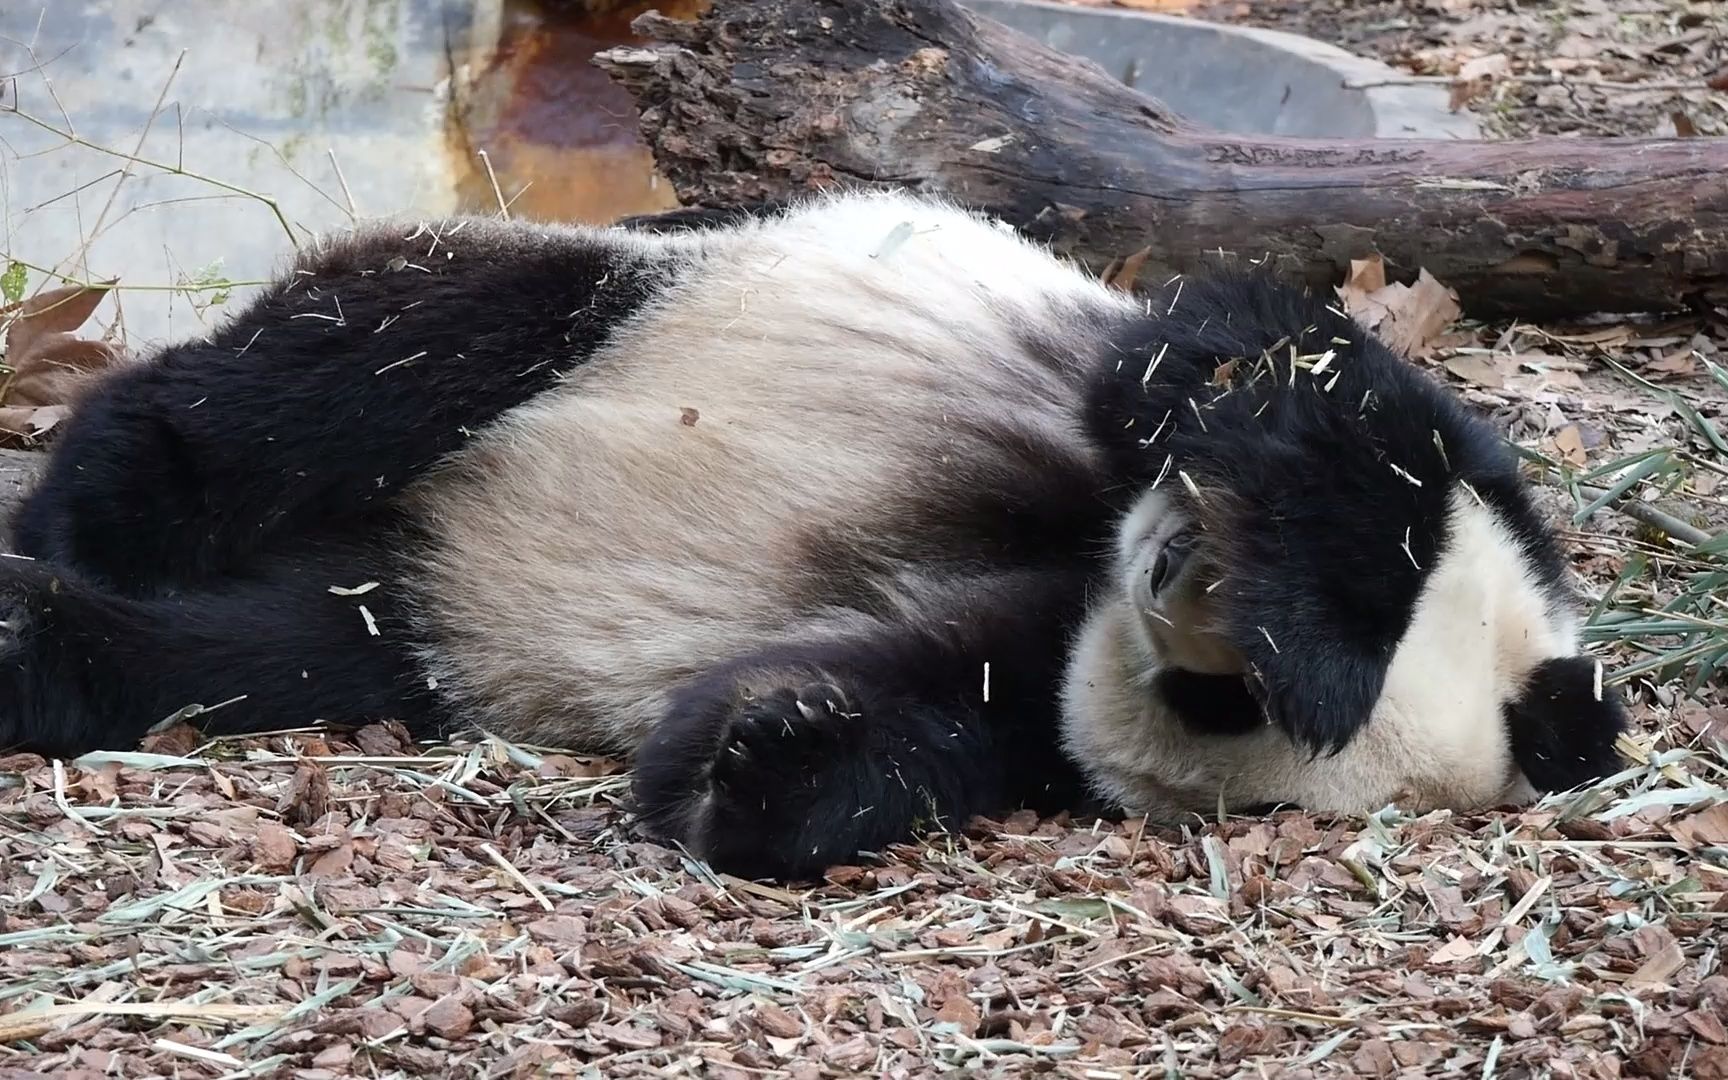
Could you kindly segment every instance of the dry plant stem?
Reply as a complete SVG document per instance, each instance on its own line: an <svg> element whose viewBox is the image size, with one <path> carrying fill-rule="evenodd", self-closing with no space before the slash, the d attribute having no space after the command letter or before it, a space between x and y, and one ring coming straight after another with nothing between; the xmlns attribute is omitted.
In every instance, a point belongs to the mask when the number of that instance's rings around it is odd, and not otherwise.
<svg viewBox="0 0 1728 1080"><path fill-rule="evenodd" d="M1532 73L1504 73L1482 77L1488 81L1585 88L1627 92L1660 91L1709 91L1704 79L1633 82L1568 78ZM1451 85L1468 83L1474 81L1454 75L1409 75L1362 81L1354 80L1344 82L1347 88L1360 89L1388 86L1413 85Z"/></svg>
<svg viewBox="0 0 1728 1080"><path fill-rule="evenodd" d="M125 162L107 196L93 226L74 252L63 261L62 265L81 265L86 278L89 274L89 267L86 259L90 246L101 232L120 190L126 185L136 165L142 161L140 155L157 118L161 113L166 97L178 74L186 54L183 49L178 55L138 136L131 154L126 155ZM47 288L46 280L39 288Z"/></svg>
<svg viewBox="0 0 1728 1080"><path fill-rule="evenodd" d="M1608 505L1628 517L1657 529L1676 539L1693 547L1712 539L1712 535L1634 497L1632 492ZM1606 494L1605 489L1579 484L1579 490L1594 500Z"/></svg>
<svg viewBox="0 0 1728 1080"><path fill-rule="evenodd" d="M648 145L685 204L715 206L789 197L823 187L888 185L944 193L999 216L1097 272L1121 257L1149 248L1142 282L1206 267L1220 250L1245 260L1267 259L1323 288L1340 281L1351 259L1379 252L1403 281L1423 267L1458 292L1471 315L1539 318L1728 302L1728 139L1542 139L1519 142L1249 137L1202 130L1091 64L969 13L950 0L718 0L694 24L645 15L636 24L657 46L613 49L596 60L635 95Z"/></svg>
<svg viewBox="0 0 1728 1080"><path fill-rule="evenodd" d="M230 290L245 287L266 286L274 283L273 279L224 280L205 284L192 283L176 284L124 284L117 281L92 281L68 275L59 271L24 260L7 256L7 262L16 264L64 284L89 289L98 289L120 292L171 292L189 294Z"/></svg>
<svg viewBox="0 0 1728 1080"><path fill-rule="evenodd" d="M71 144L168 174L188 178L260 202L269 208L294 248L298 251L300 243L291 224L277 201L271 197L241 186L226 182L179 166L143 158L93 142L15 107L0 108L0 115L12 115Z"/></svg>

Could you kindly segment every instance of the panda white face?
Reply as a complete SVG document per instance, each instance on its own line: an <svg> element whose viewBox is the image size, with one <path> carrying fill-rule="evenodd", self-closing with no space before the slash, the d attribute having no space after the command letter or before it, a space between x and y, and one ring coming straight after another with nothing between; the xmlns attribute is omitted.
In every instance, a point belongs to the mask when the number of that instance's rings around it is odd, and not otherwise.
<svg viewBox="0 0 1728 1080"><path fill-rule="evenodd" d="M1614 741L1625 720L1619 702L1602 693L1596 663L1578 652L1577 618L1553 535L1532 507L1508 450L1481 420L1344 316L1301 294L1238 283L1228 289L1191 281L1176 307L1122 347L1124 368L1145 376L1098 390L1096 426L1122 474L1146 478L1120 515L1111 576L1079 627L1062 688L1063 742L1100 794L1129 810L1161 816L1292 803L1316 811L1369 812L1395 802L1415 810L1483 808L1573 786L1618 769Z"/></svg>
<svg viewBox="0 0 1728 1080"><path fill-rule="evenodd" d="M1267 804L1292 804L1316 811L1369 813L1393 802L1415 812L1439 808L1465 810L1525 801L1537 794L1514 756L1508 718L1545 662L1566 661L1576 654L1576 619L1566 606L1555 602L1505 526L1461 489L1452 502L1448 546L1428 576L1365 724L1338 753L1316 755L1266 718L1248 686L1249 664L1223 632L1215 594L1221 574L1190 519L1163 490L1148 491L1121 522L1116 569L1120 593L1097 604L1080 633L1064 689L1064 737L1103 795L1132 811L1160 816L1214 811L1220 802L1237 811Z"/></svg>
<svg viewBox="0 0 1728 1080"><path fill-rule="evenodd" d="M1154 489L1143 496L1122 522L1118 535L1115 572L1129 612L1135 639L1148 658L1155 658L1159 668L1175 668L1207 675L1245 675L1245 660L1218 630L1206 590L1216 578L1216 569L1207 564L1198 527L1190 517L1174 508L1169 497Z"/></svg>

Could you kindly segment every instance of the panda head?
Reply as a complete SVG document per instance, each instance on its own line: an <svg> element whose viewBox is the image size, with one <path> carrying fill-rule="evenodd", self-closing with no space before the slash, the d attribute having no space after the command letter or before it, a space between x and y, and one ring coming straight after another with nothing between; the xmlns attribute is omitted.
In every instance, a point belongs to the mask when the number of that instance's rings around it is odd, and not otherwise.
<svg viewBox="0 0 1728 1080"><path fill-rule="evenodd" d="M1107 792L1130 804L1182 802L1173 792L1224 787L1238 803L1305 802L1313 809L1373 809L1399 797L1426 805L1464 806L1571 787L1616 770L1624 712L1580 648L1578 613L1555 538L1529 498L1510 448L1454 397L1325 302L1258 274L1185 282L1182 294L1126 335L1094 388L1091 416L1124 488L1112 578L1079 638L1065 689L1069 747Z"/></svg>

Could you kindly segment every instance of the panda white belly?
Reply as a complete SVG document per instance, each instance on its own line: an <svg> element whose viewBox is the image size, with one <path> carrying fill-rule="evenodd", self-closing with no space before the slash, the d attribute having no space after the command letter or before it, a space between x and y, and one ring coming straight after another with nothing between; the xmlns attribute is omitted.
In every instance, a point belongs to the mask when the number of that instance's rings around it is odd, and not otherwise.
<svg viewBox="0 0 1728 1080"><path fill-rule="evenodd" d="M667 241L682 265L677 283L552 391L508 414L411 493L410 504L433 540L416 574L426 669L441 691L494 730L623 752L632 749L665 711L667 691L720 658L750 652L767 643L865 630L874 617L856 608L798 601L819 593L835 552L812 553L811 532L842 537L852 558L873 564L883 604L902 610L922 603L942 582L927 580L886 521L911 491L924 501L952 479L1012 485L1015 469L996 463L1004 430L1085 454L1078 412L1081 377L1103 318L1135 310L1127 302L1008 233L940 206L892 198L826 203L743 231ZM1063 343L1056 355L1032 355L1041 340Z"/></svg>

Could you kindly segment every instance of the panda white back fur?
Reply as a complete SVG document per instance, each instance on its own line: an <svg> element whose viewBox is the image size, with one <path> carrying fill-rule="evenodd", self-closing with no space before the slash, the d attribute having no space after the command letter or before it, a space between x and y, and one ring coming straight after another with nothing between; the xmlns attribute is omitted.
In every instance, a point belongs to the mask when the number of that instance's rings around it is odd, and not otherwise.
<svg viewBox="0 0 1728 1080"><path fill-rule="evenodd" d="M416 589L436 642L425 651L428 670L470 716L520 738L560 741L579 731L585 744L631 752L665 712L669 691L719 657L786 641L873 633L884 618L855 603L787 604L825 586L799 579L840 573L808 544L814 530L842 535L843 560L862 567L888 618L920 618L971 576L994 576L988 565L965 573L910 557L905 538L879 526L908 502L954 504L1020 481L1027 468L1003 447L1008 440L1043 451L1070 477L1097 468L1076 418L1089 355L1104 345L1104 325L1134 306L1090 279L1060 269L1024 239L942 206L869 197L778 220L662 241L661 251L683 262L676 280L556 389L511 413L411 492L437 540L425 553ZM1048 357L1031 355L1029 342L1065 340Z"/></svg>
<svg viewBox="0 0 1728 1080"><path fill-rule="evenodd" d="M205 720L218 733L394 716L425 732L477 725L518 740L635 755L637 807L651 830L739 873L798 874L983 810L1077 806L1090 788L1133 809L1172 811L1296 799L1319 808L1369 809L1406 790L1423 802L1473 805L1533 787L1565 786L1612 768L1618 705L1595 699L1590 661L1575 655L1556 554L1491 432L1318 300L1259 276L1179 283L1151 307L1103 287L1002 228L934 201L874 195L826 198L686 232L568 228L473 219L365 229L321 247L211 338L167 348L85 400L14 528L20 553L0 573L0 743L58 753L126 743L184 705L225 703ZM1162 551L1159 589L1141 583Z"/></svg>

